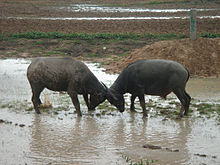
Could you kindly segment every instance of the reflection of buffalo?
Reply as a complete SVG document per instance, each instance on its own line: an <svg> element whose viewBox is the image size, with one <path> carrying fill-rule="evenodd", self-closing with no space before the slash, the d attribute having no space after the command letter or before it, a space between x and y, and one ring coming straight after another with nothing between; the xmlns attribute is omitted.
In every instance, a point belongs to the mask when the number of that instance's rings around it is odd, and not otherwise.
<svg viewBox="0 0 220 165"><path fill-rule="evenodd" d="M141 106L143 110L143 115L145 116L147 115L146 111L145 104L144 94L160 96L166 98L167 95L172 92L177 96L183 106L185 111L184 115L187 115L191 98L186 92L185 89L186 84L189 78L189 73L187 69L177 62L165 60L139 60L127 66L118 77L112 86L109 88L107 96L108 101L119 109L120 113L124 111L124 101L123 94L127 93L127 92L132 94L131 99L131 104L130 108L133 112L135 108L134 105L134 101L137 96L140 101ZM183 111L182 108L179 114L179 117L183 117Z"/></svg>
<svg viewBox="0 0 220 165"><path fill-rule="evenodd" d="M33 97L32 95L32 100L36 113L40 113L39 108L41 101L39 97L41 92L45 88L55 91L67 91L67 92L71 98L76 110L79 116L81 115L80 106L78 99L77 94L82 94L89 110L94 109L98 105L103 102L106 98L106 92L107 90L104 84L100 83L98 80L85 64L79 61L74 60L71 58L38 58L32 62L29 66L27 70L27 76L32 89ZM88 100L88 94L90 94L90 100Z"/></svg>

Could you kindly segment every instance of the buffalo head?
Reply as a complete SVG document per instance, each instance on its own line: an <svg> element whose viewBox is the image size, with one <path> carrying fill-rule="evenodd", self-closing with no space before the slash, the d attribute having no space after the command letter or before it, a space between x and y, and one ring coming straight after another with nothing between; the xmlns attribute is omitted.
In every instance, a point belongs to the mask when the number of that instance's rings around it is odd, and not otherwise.
<svg viewBox="0 0 220 165"><path fill-rule="evenodd" d="M107 99L112 105L116 106L116 107L120 112L124 112L125 108L125 104L124 106L125 103L124 98L122 94L119 94L110 89L109 89L107 93Z"/></svg>
<svg viewBox="0 0 220 165"><path fill-rule="evenodd" d="M96 107L100 104L106 100L107 96L108 89L105 84L101 82L101 90L98 90L101 92L98 92L90 94L89 109L90 110L95 110Z"/></svg>

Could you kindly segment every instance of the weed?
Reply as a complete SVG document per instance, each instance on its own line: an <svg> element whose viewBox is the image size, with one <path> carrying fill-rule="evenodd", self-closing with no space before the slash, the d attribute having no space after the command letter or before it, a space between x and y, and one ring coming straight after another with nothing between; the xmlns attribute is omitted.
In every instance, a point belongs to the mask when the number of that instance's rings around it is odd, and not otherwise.
<svg viewBox="0 0 220 165"><path fill-rule="evenodd" d="M45 43L42 41L36 41L32 44L35 45L43 45Z"/></svg>
<svg viewBox="0 0 220 165"><path fill-rule="evenodd" d="M155 104L151 102L149 103L148 104L147 102L146 107L153 108L151 107L156 107L156 104Z"/></svg>
<svg viewBox="0 0 220 165"><path fill-rule="evenodd" d="M213 33L205 32L207 33L202 33L201 32L200 37L209 38L216 38L220 37L220 33Z"/></svg>
<svg viewBox="0 0 220 165"><path fill-rule="evenodd" d="M12 52L11 55L17 55L17 52Z"/></svg>
<svg viewBox="0 0 220 165"><path fill-rule="evenodd" d="M153 5L166 4L180 3L188 3L191 1L189 0L177 1L173 0L175 1L152 1L148 2L148 5Z"/></svg>
<svg viewBox="0 0 220 165"><path fill-rule="evenodd" d="M204 102L197 104L191 104L191 107L196 109L197 112L199 112L199 116L197 117L205 117L209 118L212 117L216 117L216 120L220 120L220 104L202 103Z"/></svg>
<svg viewBox="0 0 220 165"><path fill-rule="evenodd" d="M98 106L98 110L99 109L105 110L112 111L118 110L113 106L111 105L106 101L104 102Z"/></svg>
<svg viewBox="0 0 220 165"><path fill-rule="evenodd" d="M117 56L124 57L130 55L128 54L130 53L126 52L122 54L120 54Z"/></svg>
<svg viewBox="0 0 220 165"><path fill-rule="evenodd" d="M0 106L0 108L3 108L1 109L6 108L8 107L8 104L4 104Z"/></svg>
<svg viewBox="0 0 220 165"><path fill-rule="evenodd" d="M24 48L19 48L18 51L20 52L24 52Z"/></svg>
<svg viewBox="0 0 220 165"><path fill-rule="evenodd" d="M94 53L87 53L89 54L85 57L87 57L91 58L98 57L98 55Z"/></svg>
<svg viewBox="0 0 220 165"><path fill-rule="evenodd" d="M128 163L130 165L148 165L158 162L158 160L150 160L146 159L146 160L141 159L141 160L137 162L133 162L132 159L125 155L122 155L122 158L125 159L126 163Z"/></svg>
<svg viewBox="0 0 220 165"><path fill-rule="evenodd" d="M56 51L51 51L44 54L44 56L59 55L60 53Z"/></svg>
<svg viewBox="0 0 220 165"><path fill-rule="evenodd" d="M220 114L220 105L217 105L216 107L216 111L219 116Z"/></svg>
<svg viewBox="0 0 220 165"><path fill-rule="evenodd" d="M120 61L122 59L120 57L116 56L112 58L114 59L113 60L116 62Z"/></svg>
<svg viewBox="0 0 220 165"><path fill-rule="evenodd" d="M42 51L40 50L36 50L33 52L30 53L33 55L41 55Z"/></svg>
<svg viewBox="0 0 220 165"><path fill-rule="evenodd" d="M28 112L33 110L33 107L28 107L24 110L27 111L28 111Z"/></svg>
<svg viewBox="0 0 220 165"><path fill-rule="evenodd" d="M160 40L164 40L179 39L186 38L186 35L184 34L178 34L180 35L173 33L170 33L166 34L156 34L155 37Z"/></svg>
<svg viewBox="0 0 220 165"><path fill-rule="evenodd" d="M210 104L201 103L203 104L200 104L198 108L197 107L197 111L201 112L199 113L202 114L209 114L209 112L213 111L212 107L214 106Z"/></svg>
<svg viewBox="0 0 220 165"><path fill-rule="evenodd" d="M148 2L149 5L153 5L164 4L171 3L173 2L169 2L157 1L152 1Z"/></svg>

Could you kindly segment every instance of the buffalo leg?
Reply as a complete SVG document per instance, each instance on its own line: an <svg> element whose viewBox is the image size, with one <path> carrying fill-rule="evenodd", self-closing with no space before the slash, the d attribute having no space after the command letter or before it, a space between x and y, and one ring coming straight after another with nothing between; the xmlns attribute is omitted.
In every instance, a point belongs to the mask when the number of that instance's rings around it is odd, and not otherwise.
<svg viewBox="0 0 220 165"><path fill-rule="evenodd" d="M39 88L35 87L32 86L32 91L33 95L32 96L32 100L34 107L36 113L40 114L39 105L41 104L40 95L40 94L44 88L38 87Z"/></svg>
<svg viewBox="0 0 220 165"><path fill-rule="evenodd" d="M188 114L189 106L191 101L191 97L189 95L185 90L184 92L186 99L186 103L187 101L186 105L184 115L187 115Z"/></svg>
<svg viewBox="0 0 220 165"><path fill-rule="evenodd" d="M147 116L146 108L145 103L145 101L144 94L138 96L140 103L141 106L143 110L143 115L144 117Z"/></svg>
<svg viewBox="0 0 220 165"><path fill-rule="evenodd" d="M78 115L81 116L82 116L80 109L80 106L79 101L77 95L77 94L69 92L68 93L72 100L72 102L75 108Z"/></svg>
<svg viewBox="0 0 220 165"><path fill-rule="evenodd" d="M184 112L185 110L184 115L187 115L189 107L190 101L191 101L191 97L185 92L186 91L179 88L174 91L174 92L176 96L177 96L180 101L182 105L182 107L178 116L178 118L184 117L183 116L183 110Z"/></svg>
<svg viewBox="0 0 220 165"><path fill-rule="evenodd" d="M90 106L88 99L88 94L83 94L83 97L85 101L89 111L90 109L91 111Z"/></svg>
<svg viewBox="0 0 220 165"><path fill-rule="evenodd" d="M130 97L131 100L130 111L134 112L135 110L134 102L136 97L136 95L131 95L131 99Z"/></svg>

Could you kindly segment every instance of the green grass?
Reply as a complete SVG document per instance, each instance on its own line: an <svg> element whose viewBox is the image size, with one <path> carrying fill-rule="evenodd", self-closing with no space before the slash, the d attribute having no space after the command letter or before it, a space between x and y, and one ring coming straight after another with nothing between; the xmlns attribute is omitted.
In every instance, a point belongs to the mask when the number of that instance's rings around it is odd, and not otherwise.
<svg viewBox="0 0 220 165"><path fill-rule="evenodd" d="M129 55L129 53L127 52L120 54L117 56L124 57L125 57Z"/></svg>
<svg viewBox="0 0 220 165"><path fill-rule="evenodd" d="M43 50L36 50L30 53L33 55L41 55L42 51Z"/></svg>
<svg viewBox="0 0 220 165"><path fill-rule="evenodd" d="M55 51L51 51L44 54L44 56L59 55L62 53Z"/></svg>
<svg viewBox="0 0 220 165"><path fill-rule="evenodd" d="M0 34L0 40L6 40L12 38L16 39L20 38L31 39L40 39L44 38L51 39L56 39L75 40L77 39L90 40L98 39L103 40L122 40L131 39L135 40L140 39L162 39L160 40L169 39L175 39L186 38L186 35L184 34L177 34L173 33L165 34L154 34L148 33L144 34L124 33L96 33L92 34L80 33L71 33L51 32L47 32L47 33L35 31L30 31L32 32L18 33L13 33L5 35L4 34ZM37 42L34 44L39 45L37 44L42 44L42 42Z"/></svg>
<svg viewBox="0 0 220 165"><path fill-rule="evenodd" d="M177 1L173 0L175 1L151 1L146 4L151 5L155 5L164 4L168 4L181 3L190 3L190 0Z"/></svg>
<svg viewBox="0 0 220 165"><path fill-rule="evenodd" d="M1 109L6 108L8 107L8 104L4 104L0 106L0 108L3 108Z"/></svg>
<svg viewBox="0 0 220 165"><path fill-rule="evenodd" d="M24 48L19 48L18 51L20 52L24 52Z"/></svg>
<svg viewBox="0 0 220 165"><path fill-rule="evenodd" d="M35 31L31 31L31 32L18 33L4 34L0 34L0 40L6 40L23 38L28 39L44 39L42 38L51 39L71 40L78 40L76 39L85 40L91 41L95 39L96 39L104 41L108 41L113 40L113 41L118 40L125 40L130 39L134 40L143 39L154 39L163 40L178 39L187 38L187 35L182 33L178 34L174 33L158 34L147 33L143 34L127 33L95 33L91 34L83 33L71 33L51 32L47 32L47 33ZM202 33L199 35L200 37L211 38L215 38L220 37L220 33L213 33L205 32L207 33ZM40 45L44 43L41 41L37 41L33 44L38 45Z"/></svg>
<svg viewBox="0 0 220 165"><path fill-rule="evenodd" d="M85 57L91 58L96 57L98 57L98 55L94 53L88 53L89 54Z"/></svg>
<svg viewBox="0 0 220 165"><path fill-rule="evenodd" d="M11 55L17 55L19 53L15 52L12 52Z"/></svg>
<svg viewBox="0 0 220 165"><path fill-rule="evenodd" d="M43 45L46 44L42 41L34 41L33 46L38 45Z"/></svg>
<svg viewBox="0 0 220 165"><path fill-rule="evenodd" d="M201 32L200 37L207 38L219 38L220 37L220 33L213 33L205 32L207 33L202 33Z"/></svg>
<svg viewBox="0 0 220 165"><path fill-rule="evenodd" d="M156 5L171 4L182 4L191 3L195 4L197 2L192 2L189 0L175 1L176 0L170 1L165 1L157 0L159 1L155 0L153 0L149 2L135 3L135 0L134 3L128 4L106 4L102 6L109 7L123 7L138 6L143 6L152 5Z"/></svg>
<svg viewBox="0 0 220 165"><path fill-rule="evenodd" d="M77 39L91 40L96 39L109 39L120 40L128 38L136 38L140 36L136 34L124 33L113 34L111 33L97 33L93 34L79 33L69 33L51 32L45 33L41 32L33 31L31 32L19 33L9 34L8 37L18 38L35 39L47 38L52 39L70 39L68 40Z"/></svg>
<svg viewBox="0 0 220 165"><path fill-rule="evenodd" d="M120 57L116 56L114 58L113 56L113 60L116 62L118 62L122 59Z"/></svg>
<svg viewBox="0 0 220 165"><path fill-rule="evenodd" d="M169 4L174 2L170 2L160 1L151 1L146 4L151 5L165 4Z"/></svg>
<svg viewBox="0 0 220 165"><path fill-rule="evenodd" d="M115 107L111 105L109 105L111 104L107 101L103 102L102 104L98 105L98 109L104 110L107 111L117 111L116 107Z"/></svg>
<svg viewBox="0 0 220 165"><path fill-rule="evenodd" d="M212 103L214 104L208 103L201 103L197 104L191 103L191 108L195 109L198 113L199 111L199 116L197 117L208 117L206 118L214 117L215 115L216 119L216 120L220 121L220 104Z"/></svg>

